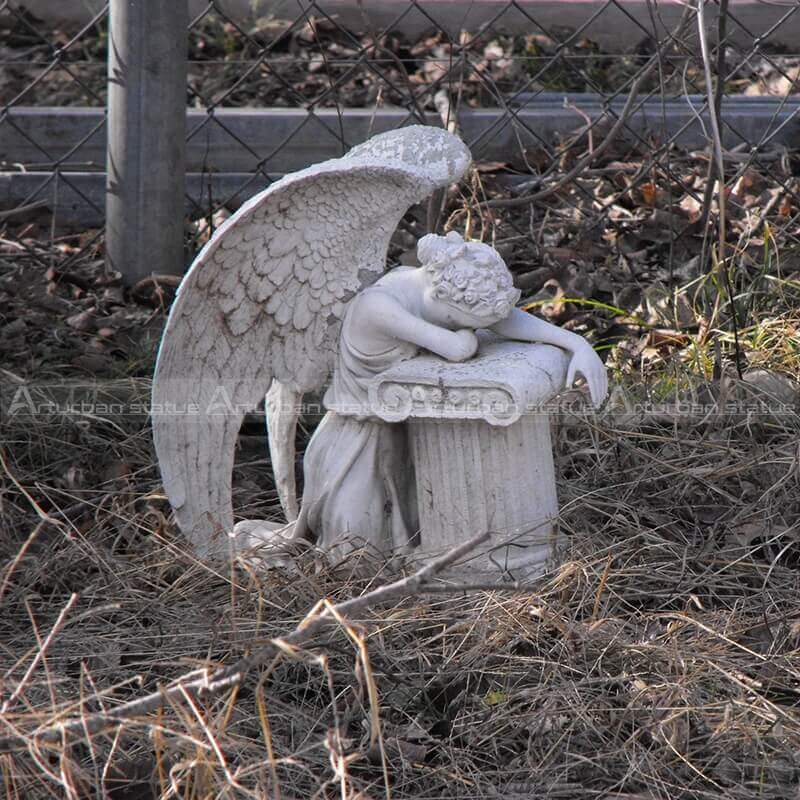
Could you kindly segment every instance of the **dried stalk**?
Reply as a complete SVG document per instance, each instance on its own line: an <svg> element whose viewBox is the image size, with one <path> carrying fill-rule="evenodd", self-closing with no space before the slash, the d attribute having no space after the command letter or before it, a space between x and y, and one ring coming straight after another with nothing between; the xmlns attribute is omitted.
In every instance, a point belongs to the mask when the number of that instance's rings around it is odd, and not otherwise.
<svg viewBox="0 0 800 800"><path fill-rule="evenodd" d="M489 532L485 532L470 539L427 564L412 575L353 599L324 608L317 616L305 618L288 636L272 640L249 655L229 666L197 676L197 670L183 676L172 685L138 699L123 704L108 712L102 712L52 725L31 735L31 741L19 734L0 738L0 753L37 746L44 743L61 744L70 736L90 736L161 708L175 701L200 699L205 700L239 685L251 670L265 663L281 652L293 649L309 641L329 623L380 604L416 594L426 590L430 581L447 567L462 558L489 538Z"/></svg>
<svg viewBox="0 0 800 800"><path fill-rule="evenodd" d="M714 153L716 164L716 176L718 184L719 229L718 252L717 260L720 267L725 263L725 230L726 208L725 185L725 168L721 133L719 120L721 108L721 90L722 78L718 75L717 97L715 95L710 56L705 25L705 16L704 12L706 0L699 0L697 11L698 31L704 70ZM724 18L724 8L721 4L719 17ZM723 49L723 43L719 42L718 46ZM726 7L728 0L722 0ZM709 186L713 181L709 180Z"/></svg>
<svg viewBox="0 0 800 800"><path fill-rule="evenodd" d="M731 308L731 318L734 340L735 364L738 376L742 378L739 336L733 290L727 268L726 259L726 219L727 203L725 181L725 164L720 122L721 116L721 100L724 88L724 43L728 0L720 0L718 34L717 84L715 93L712 75L711 60L707 37L704 12L706 0L699 0L697 12L698 30L706 84L714 157L716 164L716 179L718 212L718 239L717 243L716 268L719 277L725 286ZM708 328L713 331L721 306L721 299L718 291ZM710 165L705 201L710 210L710 196L713 189L712 170Z"/></svg>

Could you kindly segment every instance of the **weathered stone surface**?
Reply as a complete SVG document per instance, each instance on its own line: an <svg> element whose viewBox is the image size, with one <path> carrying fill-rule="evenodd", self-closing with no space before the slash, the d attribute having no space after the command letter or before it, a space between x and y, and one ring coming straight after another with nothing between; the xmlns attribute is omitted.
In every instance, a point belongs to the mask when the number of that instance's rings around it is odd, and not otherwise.
<svg viewBox="0 0 800 800"><path fill-rule="evenodd" d="M421 355L412 360L401 362L381 374L370 388L370 401L376 415L390 423L412 418L455 420L484 420L491 425L507 426L517 422L525 413L542 413L541 406L549 402L564 386L568 361L567 351L554 346L502 340L483 334L477 358L455 365L432 355Z"/></svg>
<svg viewBox="0 0 800 800"><path fill-rule="evenodd" d="M491 531L491 541L461 565L457 571L468 578L495 580L531 580L551 567L566 542L553 522L559 513L548 415L525 415L508 427L493 426L483 421L416 420L408 425L416 477L416 487L421 533L415 558L425 560L438 556L479 532Z"/></svg>
<svg viewBox="0 0 800 800"><path fill-rule="evenodd" d="M371 138L345 155L288 175L251 199L221 226L200 253L183 280L169 316L159 352L153 387L153 421L154 441L164 486L181 528L202 554L227 553L227 533L232 530L231 477L236 440L244 413L264 398L274 378L285 386L283 415L297 415L302 392L320 389L326 382L333 366L345 304L384 271L390 237L406 210L436 189L460 178L470 163L470 152L456 136L427 126L412 126ZM270 429L283 435L278 447L295 447L288 438L293 426L284 419ZM293 459L282 458L277 463L293 469ZM291 481L283 475L278 487L288 487ZM284 508L291 514L292 504L282 497ZM183 414L170 411L175 407L187 409Z"/></svg>
<svg viewBox="0 0 800 800"><path fill-rule="evenodd" d="M414 555L423 559L434 558L479 531L493 531L490 546L463 564L460 572L471 578L530 580L550 566L564 543L552 522L558 513L555 473L551 451L548 403L564 386L569 358L565 351L554 346L498 340L484 334L476 358L456 365L426 354L400 363L380 375L369 390L376 414L387 421L406 420L416 481L416 494L421 532Z"/></svg>
<svg viewBox="0 0 800 800"><path fill-rule="evenodd" d="M228 553L230 534L250 544L261 539L277 549L291 540L311 539L335 561L357 547L385 560L400 555L427 560L471 534L492 530L492 552L478 556L466 571L495 578L531 578L553 559L557 543L551 526L557 507L546 404L562 387L583 375L596 405L604 400L608 386L602 362L582 338L514 307L520 295L500 254L486 243L465 240L456 232L422 237L417 244L418 267L398 267L382 275L389 239L409 204L462 176L470 161L462 141L445 131L419 126L379 135L342 157L288 176L256 197L220 226L182 282L162 340L153 388L154 437L165 488L180 526L203 555ZM235 445L243 414L262 398L266 397L269 439L276 486L291 529L264 522L232 524L231 475ZM294 431L303 393L320 389L333 373L323 400L327 413L306 448L304 492L299 508L294 495Z"/></svg>

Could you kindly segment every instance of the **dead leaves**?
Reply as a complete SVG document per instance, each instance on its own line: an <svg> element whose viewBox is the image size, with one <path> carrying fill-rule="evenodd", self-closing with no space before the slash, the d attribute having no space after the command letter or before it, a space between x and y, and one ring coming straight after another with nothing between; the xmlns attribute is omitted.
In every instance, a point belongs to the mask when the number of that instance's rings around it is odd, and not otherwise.
<svg viewBox="0 0 800 800"><path fill-rule="evenodd" d="M47 245L35 240L27 240L27 245L40 259L62 264L64 255L71 260L69 267L60 266L42 267L37 259L26 256L0 262L0 350L5 364L21 376L36 377L51 372L116 377L133 369L151 372L154 349L164 318L160 311L169 307L179 276L155 277L155 283L161 299L155 295L155 288L138 298L123 287L120 274L107 271L99 250L91 248L81 252L86 235L68 237L48 251Z"/></svg>
<svg viewBox="0 0 800 800"><path fill-rule="evenodd" d="M94 330L95 326L95 319L96 313L92 308L69 317L65 321L68 326L79 332L88 332Z"/></svg>

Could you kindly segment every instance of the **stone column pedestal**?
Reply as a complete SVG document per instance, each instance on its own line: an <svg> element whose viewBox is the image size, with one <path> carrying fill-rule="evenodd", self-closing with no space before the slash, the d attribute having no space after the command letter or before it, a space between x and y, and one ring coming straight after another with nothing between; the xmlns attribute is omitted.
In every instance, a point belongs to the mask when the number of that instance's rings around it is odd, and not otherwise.
<svg viewBox="0 0 800 800"><path fill-rule="evenodd" d="M396 365L377 377L369 391L373 412L387 422L406 422L411 445L421 532L415 555L422 560L432 559L473 535L489 530L492 534L489 544L459 567L458 573L473 580L531 579L552 567L564 542L553 523L558 514L558 508L547 403L563 388L568 361L566 351L547 345L500 341L484 336L477 356L464 364L454 364L426 354Z"/></svg>

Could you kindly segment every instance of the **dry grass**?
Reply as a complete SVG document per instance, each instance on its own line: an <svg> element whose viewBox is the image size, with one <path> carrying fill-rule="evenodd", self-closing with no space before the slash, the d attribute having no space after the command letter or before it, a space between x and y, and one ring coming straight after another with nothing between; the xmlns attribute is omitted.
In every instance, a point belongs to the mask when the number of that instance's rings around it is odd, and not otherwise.
<svg viewBox="0 0 800 800"><path fill-rule="evenodd" d="M166 517L143 418L7 420L2 495L4 573L0 582L3 730L27 735L30 748L1 756L7 797L469 797L506 796L650 798L785 797L797 792L800 696L798 543L798 418L792 414L719 416L689 424L610 411L598 418L561 421L555 437L563 520L573 545L568 561L533 591L419 596L348 623L304 650L286 654L231 693L202 707L187 701L88 741L36 747L36 731L64 719L112 707L193 669L230 662L266 639L288 632L321 597L349 598L390 577L382 574L371 582L335 573L313 551L298 557L296 569L255 570L244 564L222 573L192 559ZM269 492L257 461L239 469L237 508L262 505ZM740 383L726 379L726 397L742 397ZM381 740L373 742L372 713L380 714ZM80 485L67 477L75 465L86 472ZM358 653L365 643L371 672ZM373 679L380 708L369 698Z"/></svg>
<svg viewBox="0 0 800 800"><path fill-rule="evenodd" d="M541 207L493 216L477 211L480 200L514 192L493 179L498 164L475 173L442 218L502 248L529 301L551 319L588 336L607 353L618 390L601 416L561 414L554 436L563 528L572 544L564 565L528 591L431 592L349 621L302 650L287 652L228 694L202 705L188 698L106 734L43 745L37 731L135 699L192 670L229 664L270 638L289 632L321 598L352 598L391 578L387 572L369 581L329 565L313 550L298 554L293 568L214 567L195 560L168 518L145 416L79 410L64 414L3 417L0 513L0 737L12 734L29 744L0 756L3 789L9 798L375 798L594 797L621 800L796 797L800 787L800 572L797 390L785 377L799 374L800 209L773 177L743 164L729 207L732 300L707 266L692 193L703 194L706 156L671 153L674 178L638 147L622 144ZM101 250L78 260L86 242L47 241L47 230L26 224L1 246L4 404L27 379L83 375L109 401L146 399L153 350L169 297L156 291L142 302L103 274ZM235 509L248 518L275 513L261 421L243 431L235 481ZM581 158L579 136L565 140L555 180ZM394 246L393 257L412 246L424 223L419 212ZM781 179L796 190L796 153L777 162ZM75 250L60 274L58 246ZM707 322L713 306L720 312L713 331Z"/></svg>

